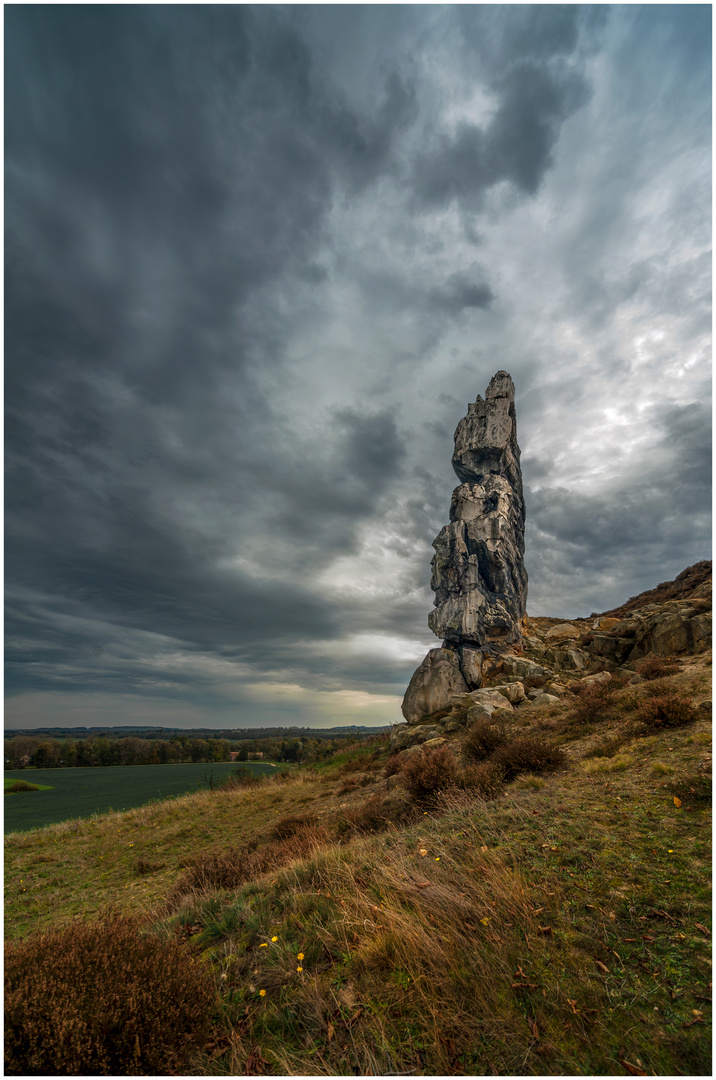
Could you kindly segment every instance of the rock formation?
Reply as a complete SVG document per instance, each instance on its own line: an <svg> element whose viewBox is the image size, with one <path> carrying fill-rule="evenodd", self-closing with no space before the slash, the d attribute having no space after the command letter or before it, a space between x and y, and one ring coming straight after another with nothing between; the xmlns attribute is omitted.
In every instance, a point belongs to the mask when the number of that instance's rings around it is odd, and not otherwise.
<svg viewBox="0 0 716 1080"><path fill-rule="evenodd" d="M527 577L523 562L525 513L516 429L513 381L505 371L499 371L491 380L483 400L479 395L457 427L452 463L460 483L451 496L450 521L435 539L431 586L435 593L435 608L427 620L434 633L443 639L443 648L431 650L412 678L403 702L403 714L410 723L447 706L451 696L481 687L484 659L519 644L527 594Z"/></svg>

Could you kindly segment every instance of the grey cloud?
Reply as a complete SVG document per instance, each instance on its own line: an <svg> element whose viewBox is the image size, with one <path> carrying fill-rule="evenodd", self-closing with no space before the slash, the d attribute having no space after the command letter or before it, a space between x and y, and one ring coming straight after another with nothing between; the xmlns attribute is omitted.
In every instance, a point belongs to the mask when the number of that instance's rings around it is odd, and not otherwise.
<svg viewBox="0 0 716 1080"><path fill-rule="evenodd" d="M488 124L483 127L462 121L453 136L442 135L431 150L421 155L416 161L412 181L418 200L425 206L442 206L454 198L477 206L486 191L502 181L509 181L524 194L534 194L552 161L552 152L564 120L583 104L586 98L586 85L583 78L568 70L542 67L528 60L510 67L495 84L499 104Z"/></svg>
<svg viewBox="0 0 716 1080"><path fill-rule="evenodd" d="M489 285L484 282L473 281L466 274L457 272L448 278L444 286L429 291L429 302L437 308L455 314L466 308L488 308L494 299L493 293Z"/></svg>

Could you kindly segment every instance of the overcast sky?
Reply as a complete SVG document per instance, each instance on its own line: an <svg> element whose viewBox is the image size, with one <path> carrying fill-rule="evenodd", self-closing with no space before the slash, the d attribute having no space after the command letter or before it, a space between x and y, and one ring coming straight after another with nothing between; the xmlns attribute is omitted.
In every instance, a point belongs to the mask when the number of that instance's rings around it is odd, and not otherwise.
<svg viewBox="0 0 716 1080"><path fill-rule="evenodd" d="M6 257L6 724L311 725L397 723L409 675L436 640L429 630L431 542L447 519L455 477L450 464L456 423L499 368L514 377L527 513L528 613L571 617L607 609L710 556L711 7L703 6L55 6L5 6Z"/></svg>

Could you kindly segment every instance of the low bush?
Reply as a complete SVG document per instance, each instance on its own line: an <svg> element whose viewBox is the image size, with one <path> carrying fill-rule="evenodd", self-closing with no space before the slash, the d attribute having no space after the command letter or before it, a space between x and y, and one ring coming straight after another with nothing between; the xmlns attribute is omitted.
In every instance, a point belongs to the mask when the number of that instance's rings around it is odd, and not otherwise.
<svg viewBox="0 0 716 1080"><path fill-rule="evenodd" d="M446 746L424 748L419 754L412 755L405 763L400 776L400 781L415 803L422 805L433 802L438 792L456 784L458 777L458 770L456 762L451 752Z"/></svg>
<svg viewBox="0 0 716 1080"><path fill-rule="evenodd" d="M5 947L5 1018L6 1072L11 1075L165 1075L183 1073L193 1050L206 1041L217 996L212 976L204 964L190 956L180 942L142 933L134 919L113 915L93 923L79 923Z"/></svg>
<svg viewBox="0 0 716 1080"><path fill-rule="evenodd" d="M221 785L224 789L249 788L259 787L267 782L267 776L258 774L248 769L240 768L228 775Z"/></svg>
<svg viewBox="0 0 716 1080"><path fill-rule="evenodd" d="M40 790L38 786L23 780L16 780L7 788L5 790L4 794L10 794L28 792L32 792Z"/></svg>
<svg viewBox="0 0 716 1080"><path fill-rule="evenodd" d="M636 672L643 678L648 681L672 675L678 671L679 667L678 663L669 658L653 655L648 655L639 661L634 665Z"/></svg>
<svg viewBox="0 0 716 1080"><path fill-rule="evenodd" d="M472 723L465 734L462 744L462 750L465 757L472 761L479 762L487 758L499 747L504 744L506 737L504 726L500 724L487 719L479 719Z"/></svg>
<svg viewBox="0 0 716 1080"><path fill-rule="evenodd" d="M470 764L463 769L458 781L459 786L485 799L495 798L504 790L506 782L506 772L504 767L491 761L482 761L484 762Z"/></svg>
<svg viewBox="0 0 716 1080"><path fill-rule="evenodd" d="M505 744L495 751L490 760L490 764L502 767L505 773L505 780L509 781L522 772L538 773L553 772L564 762L565 756L562 750L544 739L537 737L522 737Z"/></svg>
<svg viewBox="0 0 716 1080"><path fill-rule="evenodd" d="M609 717L618 694L627 683L629 676L617 676L603 682L589 683L576 683L569 688L577 700L571 704L571 713L578 722L591 723L600 721Z"/></svg>
<svg viewBox="0 0 716 1080"><path fill-rule="evenodd" d="M637 718L650 729L659 729L683 726L693 723L699 718L699 711L686 699L673 690L653 693L641 701L637 708Z"/></svg>
<svg viewBox="0 0 716 1080"><path fill-rule="evenodd" d="M401 772L403 768L403 760L400 753L393 753L388 759L385 765L383 774L386 778Z"/></svg>

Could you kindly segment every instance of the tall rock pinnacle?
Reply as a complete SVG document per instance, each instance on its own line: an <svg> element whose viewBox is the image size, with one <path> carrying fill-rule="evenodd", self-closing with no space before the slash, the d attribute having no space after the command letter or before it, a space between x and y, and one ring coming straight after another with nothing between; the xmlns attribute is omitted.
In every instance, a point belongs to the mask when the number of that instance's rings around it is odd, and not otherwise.
<svg viewBox="0 0 716 1080"><path fill-rule="evenodd" d="M435 539L431 586L435 593L435 607L427 620L434 633L443 639L443 648L431 650L413 676L403 701L403 714L409 722L446 706L450 695L480 687L483 653L495 654L519 642L527 595L527 575L523 563L525 513L514 401L514 385L509 374L501 370L492 377L483 400L479 395L457 427L452 465L461 482L452 495L449 522Z"/></svg>

